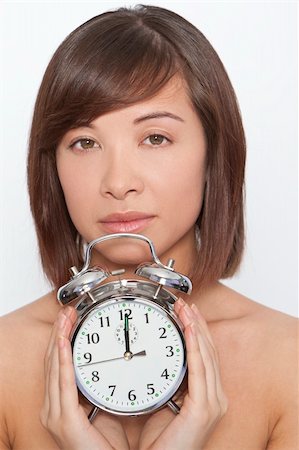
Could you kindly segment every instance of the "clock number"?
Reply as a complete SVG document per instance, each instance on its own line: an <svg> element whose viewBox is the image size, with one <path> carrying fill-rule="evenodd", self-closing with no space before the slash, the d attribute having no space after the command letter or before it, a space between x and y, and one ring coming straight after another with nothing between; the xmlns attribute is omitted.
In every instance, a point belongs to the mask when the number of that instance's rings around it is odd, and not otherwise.
<svg viewBox="0 0 299 450"><path fill-rule="evenodd" d="M96 382L99 381L99 375L98 371L93 371L92 374L92 381Z"/></svg>
<svg viewBox="0 0 299 450"><path fill-rule="evenodd" d="M131 390L130 392L129 390L128 397L130 401L136 400L136 395L132 392L134 392L134 390Z"/></svg>
<svg viewBox="0 0 299 450"><path fill-rule="evenodd" d="M166 369L162 372L161 377L165 377L167 380L169 377L169 375L167 369Z"/></svg>
<svg viewBox="0 0 299 450"><path fill-rule="evenodd" d="M91 353L86 353L85 352L84 357L87 361L87 363L90 363L92 359L92 357Z"/></svg>
<svg viewBox="0 0 299 450"><path fill-rule="evenodd" d="M112 397L114 393L116 386L117 385L109 385L108 388L111 389L112 387L111 395L110 393L111 397Z"/></svg>
<svg viewBox="0 0 299 450"><path fill-rule="evenodd" d="M146 320L146 324L150 323L149 322L149 320L148 313L145 313Z"/></svg>
<svg viewBox="0 0 299 450"><path fill-rule="evenodd" d="M120 318L122 322L124 320L124 316L123 312L125 312L125 315L129 318L127 319L132 319L131 314L132 316L132 310L130 309L124 309L126 310L122 310L118 311L120 312Z"/></svg>
<svg viewBox="0 0 299 450"><path fill-rule="evenodd" d="M166 329L164 327L160 327L162 328L159 328L159 330L162 330L162 335L161 333L160 339L163 338L167 338L166 333Z"/></svg>
<svg viewBox="0 0 299 450"><path fill-rule="evenodd" d="M103 324L105 323L104 319L106 319L106 325L108 327L110 327L110 319L108 316L104 318L102 317L99 318L101 328L102 327L106 326L105 325Z"/></svg>
<svg viewBox="0 0 299 450"><path fill-rule="evenodd" d="M100 338L98 333L93 333L91 334L89 333L85 336L87 336L87 343L89 344L94 343L92 344L97 344L99 342Z"/></svg>
<svg viewBox="0 0 299 450"><path fill-rule="evenodd" d="M148 388L147 394L150 395L154 394L155 390L153 387L153 384L147 384L147 390Z"/></svg>
<svg viewBox="0 0 299 450"><path fill-rule="evenodd" d="M166 354L167 357L170 357L174 355L173 348L172 346L166 346L166 349L169 349L169 354Z"/></svg>

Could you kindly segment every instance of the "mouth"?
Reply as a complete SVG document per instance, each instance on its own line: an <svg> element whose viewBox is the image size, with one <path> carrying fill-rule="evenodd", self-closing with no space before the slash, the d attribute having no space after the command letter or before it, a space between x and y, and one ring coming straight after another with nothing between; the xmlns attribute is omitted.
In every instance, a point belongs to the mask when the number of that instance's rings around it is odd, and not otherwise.
<svg viewBox="0 0 299 450"><path fill-rule="evenodd" d="M104 219L100 220L101 224L106 231L110 233L118 233L123 232L127 233L132 232L137 232L143 229L153 220L155 216L147 214L140 212L131 211L129 212L121 213L117 213L106 216Z"/></svg>

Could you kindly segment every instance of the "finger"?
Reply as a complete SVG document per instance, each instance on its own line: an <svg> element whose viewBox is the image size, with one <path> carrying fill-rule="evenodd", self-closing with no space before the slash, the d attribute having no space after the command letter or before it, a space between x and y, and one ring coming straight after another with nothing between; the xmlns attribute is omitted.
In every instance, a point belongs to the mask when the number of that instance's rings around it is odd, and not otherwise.
<svg viewBox="0 0 299 450"><path fill-rule="evenodd" d="M45 373L47 370L47 364L49 363L49 359L51 355L55 341L56 338L58 321L61 313L59 311L59 314L53 325L50 336L47 348L45 355L44 363L45 365Z"/></svg>
<svg viewBox="0 0 299 450"><path fill-rule="evenodd" d="M49 358L49 365L47 374L48 382L49 413L52 418L59 418L61 411L60 402L59 379L59 363L58 344L59 336L63 335L63 331L65 327L67 318L64 314L60 314L57 324L57 330L53 347L52 352Z"/></svg>
<svg viewBox="0 0 299 450"><path fill-rule="evenodd" d="M49 363L49 359L52 353L53 345L53 336L55 335L56 331L56 320L52 328L49 341L45 355L44 360L44 374L45 378L44 385L44 397L43 412L46 416L47 415L49 410L49 399L48 392L49 378L48 373Z"/></svg>
<svg viewBox="0 0 299 450"><path fill-rule="evenodd" d="M185 333L187 353L188 375L188 392L192 400L207 402L207 388L205 368L204 362L201 353L194 322L195 321L195 317L191 310L186 309L187 305L185 304L180 311L180 318L185 328Z"/></svg>
<svg viewBox="0 0 299 450"><path fill-rule="evenodd" d="M221 381L219 363L218 365L217 353L215 348L207 325L202 315L198 321L199 314L195 314L194 307L190 308L186 303L185 306L181 311L182 320L185 316L186 321L190 321L194 320L194 330L197 337L198 343L200 349L205 370L205 374L207 395L210 405L214 405L218 410L219 406L221 411L223 414L227 409L227 399L224 392ZM202 327L204 323L206 327Z"/></svg>
<svg viewBox="0 0 299 450"><path fill-rule="evenodd" d="M186 325L185 332L186 343L187 353L188 375L188 393L191 399L203 407L205 406L208 400L206 379L205 368L200 349L198 341L194 327L194 323L190 322Z"/></svg>
<svg viewBox="0 0 299 450"><path fill-rule="evenodd" d="M215 348L212 337L211 335L206 321L200 312L197 306L193 303L191 306L191 308L197 319L197 320L205 332L206 335L210 343L214 350L215 350Z"/></svg>
<svg viewBox="0 0 299 450"><path fill-rule="evenodd" d="M198 342L199 347L202 360L204 365L205 371L205 377L207 393L207 396L210 402L217 402L219 401L217 393L217 379L216 375L217 363L214 357L214 353L205 333L198 322L194 313L190 307L186 304L182 312L182 316L188 318L193 324L193 329Z"/></svg>
<svg viewBox="0 0 299 450"><path fill-rule="evenodd" d="M77 313L75 308L70 306L67 306L65 309L65 314L70 320L73 326L77 319Z"/></svg>
<svg viewBox="0 0 299 450"><path fill-rule="evenodd" d="M219 359L217 350L215 346L208 326L206 321L195 304L192 304L191 307L200 325L204 331L211 346L213 354L213 359L216 378L216 382L217 394L218 397L221 402L227 403L226 397L223 390L221 379Z"/></svg>
<svg viewBox="0 0 299 450"><path fill-rule="evenodd" d="M61 413L65 416L71 413L75 412L79 404L78 392L75 380L75 376L74 369L72 361L72 353L70 341L64 336L60 336L58 341L59 353L59 383L60 397Z"/></svg>
<svg viewBox="0 0 299 450"><path fill-rule="evenodd" d="M179 315L181 309L185 304L185 302L180 296L177 301L174 304L174 308L177 315Z"/></svg>
<svg viewBox="0 0 299 450"><path fill-rule="evenodd" d="M54 346L56 343L57 333L57 329L59 321L61 316L64 315L74 322L77 317L77 315L75 309L69 306L65 307L67 308L62 308L59 312L56 320L53 325L47 349L46 351L44 363L45 363L45 373L46 371L48 362Z"/></svg>
<svg viewBox="0 0 299 450"><path fill-rule="evenodd" d="M44 400L44 406L43 404L44 413L47 415L49 411L49 402L50 404L49 395L49 381L50 361L52 360L53 352L54 347L56 338L57 338L57 330L59 318L61 314L60 312L56 320L53 325L51 332L49 341L44 360L44 371L45 377Z"/></svg>
<svg viewBox="0 0 299 450"><path fill-rule="evenodd" d="M188 305L186 305L185 311L188 315L193 321L195 318L195 322L197 326L200 329L202 338L203 338L210 354L214 362L215 361L218 365L218 357L217 352L214 345L213 340L211 335L207 324L204 318L199 311L199 310L195 304L193 303L190 309Z"/></svg>
<svg viewBox="0 0 299 450"><path fill-rule="evenodd" d="M75 380L75 374L73 365L71 345L69 339L73 326L77 318L77 314L74 308L67 308L66 311L67 316L65 325L61 330L61 332L58 338L59 373L59 383L60 401L61 413L64 415L75 411L79 404L78 392Z"/></svg>

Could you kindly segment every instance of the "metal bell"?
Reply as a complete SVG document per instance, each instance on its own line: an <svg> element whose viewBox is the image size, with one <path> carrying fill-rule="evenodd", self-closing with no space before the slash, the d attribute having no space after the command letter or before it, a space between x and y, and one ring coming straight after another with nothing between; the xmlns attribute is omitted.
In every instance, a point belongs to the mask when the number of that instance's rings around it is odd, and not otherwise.
<svg viewBox="0 0 299 450"><path fill-rule="evenodd" d="M110 273L106 270L102 268L98 267L91 268L84 271L78 273L77 268L73 267L69 270L73 273L73 278L66 284L59 288L57 295L59 302L63 305L67 304L76 298L92 290L93 288L101 283L110 276Z"/></svg>
<svg viewBox="0 0 299 450"><path fill-rule="evenodd" d="M138 275L144 278L148 279L161 285L169 287L180 291L185 293L190 294L192 290L192 284L190 279L186 276L180 273L173 270L169 264L169 268L165 267L161 267L161 265L155 263L151 264L147 263L142 263L144 264L139 265L135 272Z"/></svg>

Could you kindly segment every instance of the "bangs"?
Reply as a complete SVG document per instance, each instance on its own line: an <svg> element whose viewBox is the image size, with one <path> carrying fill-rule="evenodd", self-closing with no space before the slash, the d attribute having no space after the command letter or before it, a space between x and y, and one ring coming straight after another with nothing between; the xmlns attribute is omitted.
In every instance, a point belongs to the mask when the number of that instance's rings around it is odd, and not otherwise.
<svg viewBox="0 0 299 450"><path fill-rule="evenodd" d="M74 128L88 124L97 117L103 114L149 98L156 94L172 77L180 71L179 57L170 43L140 21L128 25L128 19L122 21L120 16L118 21L113 18L113 27L109 26L109 20L104 21L103 25L96 23L86 23L70 34L58 49L52 60L60 62L59 71L51 62L48 68L52 73L53 82L48 96L49 100L49 106L45 105L45 118L48 132L45 140L52 149L69 129ZM81 35L78 40L78 30Z"/></svg>

